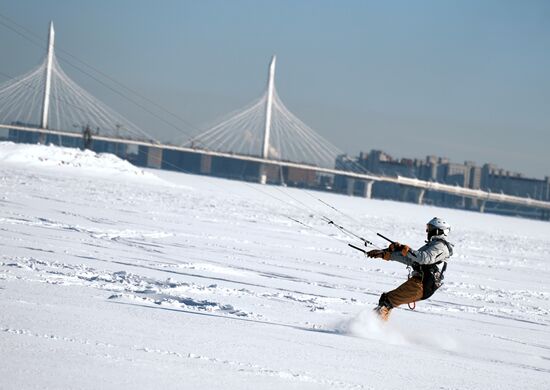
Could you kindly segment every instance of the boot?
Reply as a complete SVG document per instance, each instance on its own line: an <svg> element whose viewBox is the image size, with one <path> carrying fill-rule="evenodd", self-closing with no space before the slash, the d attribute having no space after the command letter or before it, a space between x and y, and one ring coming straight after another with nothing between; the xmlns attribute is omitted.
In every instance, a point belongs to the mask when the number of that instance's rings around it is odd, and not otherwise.
<svg viewBox="0 0 550 390"><path fill-rule="evenodd" d="M382 321L388 321L390 313L393 307L393 306L388 297L386 293L383 293L380 297L378 305L374 310Z"/></svg>
<svg viewBox="0 0 550 390"><path fill-rule="evenodd" d="M378 306L374 309L380 319L385 322L388 321L391 311L392 310L385 306Z"/></svg>

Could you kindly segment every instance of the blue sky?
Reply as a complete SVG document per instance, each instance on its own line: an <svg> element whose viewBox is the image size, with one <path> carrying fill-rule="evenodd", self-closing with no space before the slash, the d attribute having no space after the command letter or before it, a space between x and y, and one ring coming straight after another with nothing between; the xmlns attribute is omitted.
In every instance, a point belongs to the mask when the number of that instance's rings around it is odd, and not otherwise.
<svg viewBox="0 0 550 390"><path fill-rule="evenodd" d="M184 118L183 129L193 133L260 96L265 88L268 62L274 53L278 56L276 83L279 94L289 109L311 127L342 150L352 155L372 149L382 149L395 156L423 158L430 154L448 157L455 162L471 160L481 164L491 162L510 170L541 178L550 174L548 147L550 141L550 2L546 1L320 1L90 1L4 1L0 2L0 13L46 39L49 20L55 21L56 45ZM164 139L176 139L177 133L61 60L66 73L93 94L150 132ZM11 75L21 74L41 62L45 51L0 24L1 71Z"/></svg>

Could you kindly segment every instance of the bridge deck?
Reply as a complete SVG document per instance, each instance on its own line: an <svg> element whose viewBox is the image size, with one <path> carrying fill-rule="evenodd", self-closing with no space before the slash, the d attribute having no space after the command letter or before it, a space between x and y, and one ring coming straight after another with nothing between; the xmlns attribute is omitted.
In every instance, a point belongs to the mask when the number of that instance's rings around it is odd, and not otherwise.
<svg viewBox="0 0 550 390"><path fill-rule="evenodd" d="M147 141L123 139L97 135L92 138L96 140L159 148L161 149L188 152L255 162L270 165L290 167L353 178L368 181L377 181L398 184L432 191L441 192L483 201L499 202L550 210L550 202L498 193L493 193L481 190L473 189L434 182L399 176L395 177L358 173L334 169L324 168L298 163L266 159L259 157L235 154L159 143ZM83 135L79 133L20 126L0 124L0 128L9 129L79 138Z"/></svg>

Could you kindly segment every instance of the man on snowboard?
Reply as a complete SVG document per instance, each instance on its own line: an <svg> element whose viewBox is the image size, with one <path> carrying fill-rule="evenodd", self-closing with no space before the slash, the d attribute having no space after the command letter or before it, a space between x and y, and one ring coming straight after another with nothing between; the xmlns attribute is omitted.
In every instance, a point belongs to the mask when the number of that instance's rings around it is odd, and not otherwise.
<svg viewBox="0 0 550 390"><path fill-rule="evenodd" d="M384 250L372 250L367 253L368 257L400 262L408 266L412 267L413 271L408 280L394 290L382 294L375 310L383 321L388 321L390 313L393 308L403 304L408 304L428 298L441 286L448 259L453 255L452 245L446 240L450 230L450 225L442 219L435 217L428 222L426 227L427 237L426 244L416 251L405 245L395 242Z"/></svg>

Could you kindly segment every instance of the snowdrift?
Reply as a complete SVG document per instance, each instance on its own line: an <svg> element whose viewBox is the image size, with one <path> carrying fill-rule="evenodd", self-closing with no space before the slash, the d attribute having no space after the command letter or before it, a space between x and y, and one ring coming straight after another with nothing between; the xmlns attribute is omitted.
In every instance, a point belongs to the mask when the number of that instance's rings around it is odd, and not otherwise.
<svg viewBox="0 0 550 390"><path fill-rule="evenodd" d="M0 142L0 162L4 164L18 165L36 168L48 168L57 170L62 169L62 172L70 172L92 176L115 177L119 179L136 177L145 178L151 180L157 180L154 175L136 167L112 154L106 153L102 153L98 154L93 151L62 147L51 145L46 146L37 144L16 144L9 142Z"/></svg>

